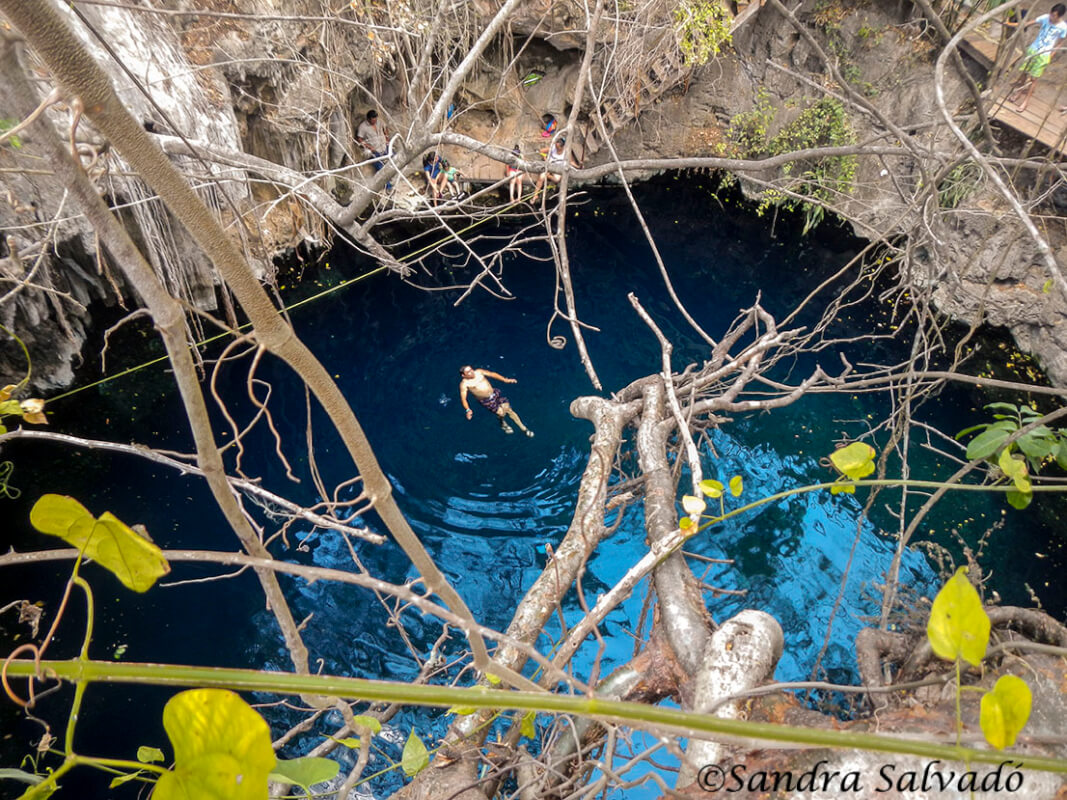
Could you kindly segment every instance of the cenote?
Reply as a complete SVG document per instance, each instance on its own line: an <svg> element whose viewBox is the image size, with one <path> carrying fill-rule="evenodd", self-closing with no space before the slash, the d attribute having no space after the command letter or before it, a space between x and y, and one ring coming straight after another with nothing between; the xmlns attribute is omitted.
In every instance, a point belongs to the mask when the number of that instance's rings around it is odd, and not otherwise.
<svg viewBox="0 0 1067 800"><path fill-rule="evenodd" d="M517 602L569 525L577 486L588 455L590 426L567 412L573 398L593 392L570 340L562 351L546 343L555 285L551 262L517 256L506 262L503 279L513 300L476 292L456 307L457 291L428 291L380 273L294 310L291 318L300 336L329 368L358 415L412 525L478 619L490 628L505 629ZM747 607L767 611L783 625L786 645L775 678L805 681L812 673L857 533L847 585L817 677L843 683L856 681L852 639L878 609L879 587L896 545L875 527L896 530L894 521L877 508L871 522L859 522L863 498L819 492L767 506L706 532L687 548L700 555L734 562L711 567L705 581L746 595L705 596L718 622ZM764 306L781 317L862 245L828 223L802 239L795 220L759 218L728 194L718 198L701 178L668 175L635 188L679 295L700 324L715 336L761 292ZM98 658L287 670L291 665L255 578L247 572L204 583L225 569L181 563L161 585L137 597L95 566L82 570L96 591L96 631L90 653ZM600 331L587 333L590 354L608 391L660 369L660 347L626 300L632 290L675 344L674 369L703 357L703 347L672 306L624 194L599 188L571 207L568 242L580 318ZM165 549L238 549L202 482L128 456L16 441L4 450L22 497L6 503L9 545L20 551L51 546L28 526L28 507L44 491L75 496L96 514L109 510L128 523L140 522ZM705 452L705 476L744 478L744 496L751 499L831 477L819 460L889 411L888 400L878 395L817 394L769 414L737 415L712 436L715 453ZM971 545L996 524L981 563L995 567L987 587L1008 603L1029 604L1028 584L1051 614L1062 617L1067 598L1053 579L1067 562L1055 524L1059 502L1040 498L1027 512L1013 512L998 495L950 496L923 525L924 537L958 552L952 529ZM411 680L419 668L379 600L351 586L283 580L317 670L343 675ZM178 398L162 366L154 366L58 401L50 424L54 431L183 451L192 449ZM289 481L263 426L246 442L241 468L269 488L308 504L318 500L305 453L307 414L303 390L281 364L266 358L256 376L270 386L269 404L297 483ZM90 687L77 743L85 752L129 759L140 744L168 748L158 716L170 690ZM481 408L468 423L458 402L458 368L467 362L518 379L505 393L537 437L506 436ZM631 506L589 564L581 583L589 599L610 588L645 551L640 504ZM351 568L351 554L339 534L294 525L272 547L280 557L322 566ZM51 563L5 570L0 605L21 598L42 602L49 624L70 564ZM367 776L389 768L413 725L431 743L448 724L441 713L408 710L393 718L378 741ZM604 623L601 675L631 658L645 594L644 585ZM983 419L982 404L1001 397L953 387L923 406L923 420L952 432ZM312 409L315 459L328 488L354 477L351 464L318 408ZM355 543L356 555L372 574L399 584L415 574L396 546ZM321 267L307 268L302 293L372 270L375 264L338 248ZM223 369L217 389L242 427L255 413L246 396L247 361ZM17 765L41 730L4 706L3 766ZM908 551L901 576L913 595L930 597L939 577L924 554ZM77 599L68 610L49 658L75 656L84 628L84 604ZM436 621L409 610L402 614L411 646L425 658L441 631ZM447 286L465 275L461 255L446 253L415 278L426 287ZM872 300L840 320L840 335L887 322L889 311ZM60 736L71 694L64 689L42 699L36 711ZM107 777L74 773L57 796L104 796ZM913 477L946 477L953 469L916 442L913 451ZM853 361L901 361L906 346L889 340L848 354ZM286 755L305 753L341 722L337 716L291 742ZM401 781L395 769L360 787L369 796L384 796ZM277 737L294 718L283 706L262 707ZM796 368L841 369L833 348ZM8 614L1 628L9 650L19 629ZM466 644L454 633L442 653L458 658ZM569 626L582 614L572 594L563 609ZM118 335L147 344L154 334L130 329ZM584 678L593 667L593 651L574 664ZM134 797L146 790L128 783L110 796ZM652 784L625 796L657 796ZM555 619L541 645L560 633ZM260 510L268 535L278 527ZM557 320L550 335L571 333ZM995 338L985 338L986 350L998 352ZM85 369L82 384L100 376ZM108 363L110 373L131 364ZM341 747L333 757L352 760Z"/></svg>

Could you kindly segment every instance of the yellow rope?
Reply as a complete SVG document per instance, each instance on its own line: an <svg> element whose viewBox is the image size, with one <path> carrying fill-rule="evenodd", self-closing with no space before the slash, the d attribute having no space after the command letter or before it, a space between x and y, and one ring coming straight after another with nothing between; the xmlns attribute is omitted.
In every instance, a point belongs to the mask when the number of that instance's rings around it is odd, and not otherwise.
<svg viewBox="0 0 1067 800"><path fill-rule="evenodd" d="M167 361L169 356L161 356L85 385L73 389L48 399L49 403L66 398L83 391L109 382L153 365ZM279 310L278 314L293 310L387 269L385 264L366 273L344 281L317 294L305 298ZM517 202L508 205L450 235L398 259L402 263L412 259L425 252L449 241L459 235L469 231L518 204ZM196 342L193 346L199 348L230 335L235 331L227 331ZM237 327L238 332L252 326L250 322Z"/></svg>

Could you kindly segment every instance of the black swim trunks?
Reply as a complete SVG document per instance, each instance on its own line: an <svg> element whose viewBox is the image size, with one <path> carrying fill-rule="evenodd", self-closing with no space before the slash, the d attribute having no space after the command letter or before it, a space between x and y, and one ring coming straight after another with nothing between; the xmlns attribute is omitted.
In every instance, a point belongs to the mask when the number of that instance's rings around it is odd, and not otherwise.
<svg viewBox="0 0 1067 800"><path fill-rule="evenodd" d="M489 397L483 398L477 398L480 403L488 410L494 414L498 413L500 406L509 402L501 393L500 388L494 388L492 393Z"/></svg>

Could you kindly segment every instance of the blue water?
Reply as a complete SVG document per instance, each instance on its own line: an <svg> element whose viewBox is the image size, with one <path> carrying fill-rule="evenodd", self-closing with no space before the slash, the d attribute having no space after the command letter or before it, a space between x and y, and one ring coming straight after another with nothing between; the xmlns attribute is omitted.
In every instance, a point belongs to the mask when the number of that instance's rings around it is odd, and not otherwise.
<svg viewBox="0 0 1067 800"><path fill-rule="evenodd" d="M569 523L577 485L587 457L591 426L567 413L572 398L592 391L571 341L562 352L546 346L545 330L552 303L553 277L549 263L516 257L505 262L504 281L515 298L504 302L479 291L455 308L456 292L425 291L382 275L345 289L292 313L299 334L326 364L352 403L412 525L480 621L502 630L519 598L545 565L544 545L558 543ZM697 538L687 549L735 563L713 567L704 579L715 587L745 590L746 597L708 597L709 611L720 621L747 607L774 614L786 633L786 650L775 675L780 680L807 679L820 648L855 536L859 541L820 677L854 681L853 636L877 608L875 587L889 563L895 545L859 519L860 499L818 493L764 507ZM715 336L762 290L764 306L779 315L851 256L857 243L831 228L801 240L789 220L771 224L717 199L697 182L664 178L638 192L679 293L700 323ZM108 658L123 644L127 660L289 669L289 663L255 579L245 574L223 581L159 587L140 597L126 592L91 566L85 570L99 593L94 656ZM601 331L587 334L590 352L608 391L661 368L658 343L635 316L625 294L633 290L675 343L675 370L702 356L701 347L670 306L653 261L620 194L605 190L574 210L569 241L580 317ZM64 451L56 446L20 444L3 453L17 465L12 483L25 489L22 500L9 503L10 541L18 550L41 545L24 523L30 502L45 491L74 494L95 513L108 509L129 523L142 522L164 548L237 548L202 484L129 457ZM819 395L768 415L740 415L712 437L717 459L706 453L705 475L723 480L742 474L746 500L827 478L817 460L889 407L877 397ZM375 597L351 587L284 580L297 620L312 615L304 631L315 669L365 677L412 678L419 666ZM156 368L55 404L55 430L189 451L179 406L166 375ZM300 485L287 481L265 430L249 440L243 468L266 485L308 503L317 499L307 472L304 397L286 368L267 358L256 376L272 384L271 408ZM129 758L140 744L166 746L157 716L168 691L92 688L78 743L89 753ZM1047 584L1065 559L1048 512L1009 519L992 547L1013 569L994 575L994 585L1008 601L1026 602L1025 580L1056 613L1062 614L1063 596L1048 596ZM466 422L458 397L458 367L468 362L519 380L505 392L537 437L506 436L481 408ZM640 505L631 508L588 565L582 584L588 602L611 587L644 551ZM292 527L277 553L302 562L350 569L350 553L338 534ZM948 501L927 526L944 542L953 526L972 540L1002 514L999 498ZM630 659L645 589L644 585L601 626L607 642L599 674ZM41 565L3 576L0 601L27 596L53 609L67 566ZM328 487L353 477L353 467L320 412L314 409L315 457ZM414 711L397 717L367 773L387 766L413 724L431 741L445 725L440 716ZM369 572L394 583L416 577L407 560L394 546L355 545ZM960 428L984 399L963 392L945 394L931 408L932 418ZM299 291L364 272L372 266L354 255L336 251ZM244 395L247 362L225 368L219 388L243 425L253 412ZM38 729L4 707L5 763L21 756ZM424 657L440 631L434 620L409 611L402 616L412 645ZM922 555L908 552L901 577L920 595L935 589L935 574ZM72 656L79 643L83 611L80 601L69 612L50 657ZM460 260L433 261L417 281L431 287L468 275ZM843 331L865 327L886 312L872 305L841 321ZM219 570L176 564L170 582L206 578ZM70 699L66 691L46 700L43 716L57 722ZM867 360L902 356L891 343L860 351ZM282 709L264 709L277 736L290 716ZM582 614L573 593L563 605L569 626ZM593 668L594 647L575 662L582 678ZM917 451L917 465L934 473L945 466ZM818 357L829 371L839 367L836 351ZM560 631L555 619L540 642L546 647ZM395 783L392 774L371 786L382 793ZM464 646L455 636L444 652L456 656ZM15 628L12 619L0 619L6 642ZM304 749L319 741L318 732L298 740Z"/></svg>

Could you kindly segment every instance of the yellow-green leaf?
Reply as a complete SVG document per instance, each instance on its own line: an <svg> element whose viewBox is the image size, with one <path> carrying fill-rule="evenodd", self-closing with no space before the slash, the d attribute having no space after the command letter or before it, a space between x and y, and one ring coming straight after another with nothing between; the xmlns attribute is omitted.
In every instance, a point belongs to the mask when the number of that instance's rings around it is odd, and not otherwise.
<svg viewBox="0 0 1067 800"><path fill-rule="evenodd" d="M338 774L340 767L339 763L328 758L308 756L289 760L278 760L273 770L268 777L272 780L293 784L299 786L310 796L312 785L332 780Z"/></svg>
<svg viewBox="0 0 1067 800"><path fill-rule="evenodd" d="M530 711L525 713L521 721L520 732L521 736L530 739L535 738L536 734L536 711Z"/></svg>
<svg viewBox="0 0 1067 800"><path fill-rule="evenodd" d="M682 499L682 504L683 508L688 515L699 515L706 509L706 502L701 498L690 495L684 495Z"/></svg>
<svg viewBox="0 0 1067 800"><path fill-rule="evenodd" d="M3 402L9 400L11 396L17 389L17 385L7 385L0 389L0 402Z"/></svg>
<svg viewBox="0 0 1067 800"><path fill-rule="evenodd" d="M853 480L858 480L874 472L875 465L873 460L876 452L872 446L863 442L854 442L844 447L837 449L830 456L831 463L843 474Z"/></svg>
<svg viewBox="0 0 1067 800"><path fill-rule="evenodd" d="M22 415L22 408L18 401L12 400L5 400L0 403L0 416L5 415Z"/></svg>
<svg viewBox="0 0 1067 800"><path fill-rule="evenodd" d="M267 780L276 763L268 726L261 716L233 691L215 689L196 689L179 693L168 702L163 713L163 724L175 752L175 770L161 775L151 800L264 800L267 796Z"/></svg>
<svg viewBox="0 0 1067 800"><path fill-rule="evenodd" d="M682 517L679 521L679 525L680 529L685 530L690 529L693 525L693 520L688 516Z"/></svg>
<svg viewBox="0 0 1067 800"><path fill-rule="evenodd" d="M1025 460L1020 456L1010 453L1008 448L1004 448L998 459L998 465L1007 477L1013 481L1016 490L1025 494L1033 491Z"/></svg>
<svg viewBox="0 0 1067 800"><path fill-rule="evenodd" d="M500 677L492 673L486 672L485 675L486 680L493 686L499 686L502 682Z"/></svg>
<svg viewBox="0 0 1067 800"><path fill-rule="evenodd" d="M58 537L110 571L127 587L138 592L145 592L162 576L170 571L169 565L157 546L128 527L109 512L104 512L99 519L94 519L87 509L71 497L46 493L36 502L30 513L31 524L41 532Z"/></svg>
<svg viewBox="0 0 1067 800"><path fill-rule="evenodd" d="M333 740L341 744L349 749L359 749L362 745L362 739L355 737L348 737L341 739L334 738Z"/></svg>
<svg viewBox="0 0 1067 800"><path fill-rule="evenodd" d="M140 746L137 751L137 760L142 763L152 763L163 762L165 759L164 753L158 748L146 746Z"/></svg>
<svg viewBox="0 0 1067 800"><path fill-rule="evenodd" d="M830 487L831 495L843 494L841 493L855 494L855 487L852 485L844 483L836 483Z"/></svg>
<svg viewBox="0 0 1067 800"><path fill-rule="evenodd" d="M409 777L413 777L423 770L429 763L429 756L425 745L412 729L402 752L401 765L403 770Z"/></svg>
<svg viewBox="0 0 1067 800"><path fill-rule="evenodd" d="M705 479L700 482L699 487L704 494L714 499L717 499L723 496L724 485L719 481L711 479Z"/></svg>
<svg viewBox="0 0 1067 800"><path fill-rule="evenodd" d="M355 715L352 720L353 725L369 729L373 734L377 734L381 732L382 728L381 722L377 719L373 717L364 715Z"/></svg>
<svg viewBox="0 0 1067 800"><path fill-rule="evenodd" d="M447 709L446 713L453 714L459 716L467 716L473 714L477 711L477 707L467 706L454 706Z"/></svg>
<svg viewBox="0 0 1067 800"><path fill-rule="evenodd" d="M1031 691L1025 681L1015 675L1003 675L996 683L992 690L982 696L980 708L980 724L987 741L994 747L1001 750L1014 744L1017 736L1028 720L1032 705L1032 696Z"/></svg>
<svg viewBox="0 0 1067 800"><path fill-rule="evenodd" d="M928 637L934 653L941 658L951 661L960 658L977 667L984 657L988 643L991 624L977 592L966 577L967 567L960 567L955 574L938 593L933 603L927 628Z"/></svg>
<svg viewBox="0 0 1067 800"><path fill-rule="evenodd" d="M137 770L137 771L121 775L112 779L109 784L109 788L115 788L123 784L140 777L145 774L143 770Z"/></svg>
<svg viewBox="0 0 1067 800"><path fill-rule="evenodd" d="M737 475L730 479L729 486L732 496L736 497L740 496L743 490L743 481L742 476Z"/></svg>

